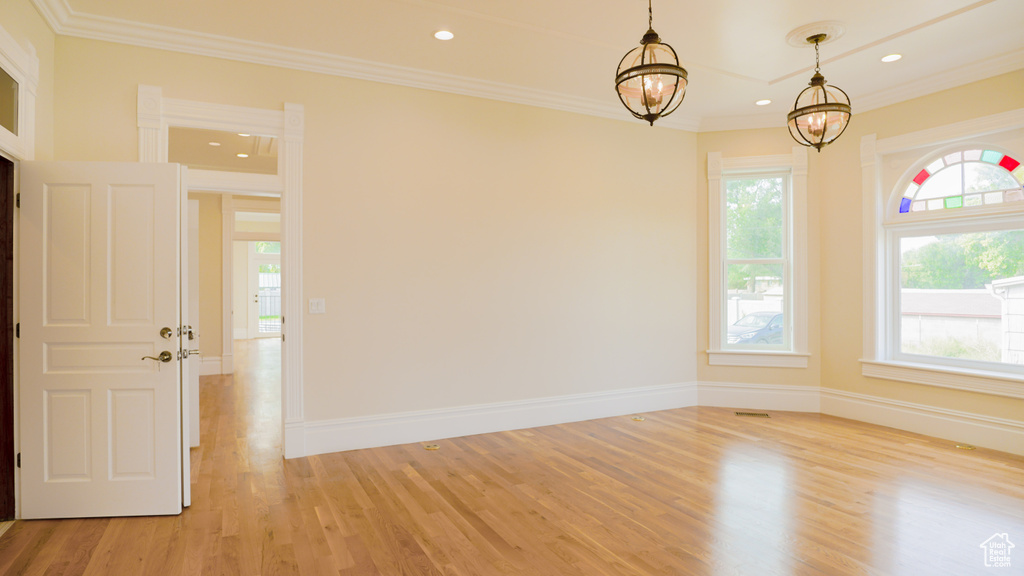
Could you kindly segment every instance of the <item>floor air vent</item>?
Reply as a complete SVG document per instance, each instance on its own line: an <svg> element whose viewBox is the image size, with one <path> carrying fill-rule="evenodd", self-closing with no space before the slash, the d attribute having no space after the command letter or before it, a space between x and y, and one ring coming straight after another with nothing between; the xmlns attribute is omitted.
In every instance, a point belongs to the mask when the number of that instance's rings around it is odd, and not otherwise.
<svg viewBox="0 0 1024 576"><path fill-rule="evenodd" d="M770 415L768 413L748 412L740 412L738 411L734 413L737 416L747 417L766 418L770 418Z"/></svg>

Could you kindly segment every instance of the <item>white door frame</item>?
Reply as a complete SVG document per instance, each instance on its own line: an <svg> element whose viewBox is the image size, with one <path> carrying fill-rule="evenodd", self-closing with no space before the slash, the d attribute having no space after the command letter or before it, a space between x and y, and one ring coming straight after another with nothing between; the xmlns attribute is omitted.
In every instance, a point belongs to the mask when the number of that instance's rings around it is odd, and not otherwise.
<svg viewBox="0 0 1024 576"><path fill-rule="evenodd" d="M14 162L14 186L16 192L20 185L20 162L35 160L36 94L39 82L39 60L32 45L26 41L25 47L0 25L0 66L19 84L18 121L17 135L0 126L0 155ZM20 303L18 287L20 281L18 252L19 248L19 220L15 214L13 225L13 321L19 323ZM14 407L19 406L20 381L19 376L19 340L15 338L12 352L13 370ZM21 518L21 500L20 471L15 469L15 518ZM15 407L13 436L16 452L20 451L20 413Z"/></svg>
<svg viewBox="0 0 1024 576"><path fill-rule="evenodd" d="M168 127L175 126L258 134L279 138L278 175L266 175L198 170L189 170L189 186L191 190L281 197L282 279L282 405L284 458L305 456L303 393L302 346L303 295L302 282L302 156L304 129L304 110L302 105L286 103L280 111L241 107L164 98L160 87L139 85L138 97L139 160L143 162L168 162ZM232 373L233 329L231 318L232 249L229 241L224 246L223 274L225 302L224 308L222 365L225 373Z"/></svg>

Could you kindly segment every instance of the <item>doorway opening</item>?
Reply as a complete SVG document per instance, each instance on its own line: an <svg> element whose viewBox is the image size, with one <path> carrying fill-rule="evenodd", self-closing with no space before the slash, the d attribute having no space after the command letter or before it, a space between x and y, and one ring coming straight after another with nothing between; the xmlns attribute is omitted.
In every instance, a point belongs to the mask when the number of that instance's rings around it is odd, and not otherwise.
<svg viewBox="0 0 1024 576"><path fill-rule="evenodd" d="M15 518L15 473L16 463L14 433L14 373L13 369L14 349L14 271L13 267L14 249L14 211L15 203L14 180L14 163L0 156L0 521L11 520Z"/></svg>
<svg viewBox="0 0 1024 576"><path fill-rule="evenodd" d="M282 272L280 255L281 243L277 241L253 240L243 241L235 240L233 246L233 331L235 340L244 340L260 338L280 338L282 330L281 285Z"/></svg>

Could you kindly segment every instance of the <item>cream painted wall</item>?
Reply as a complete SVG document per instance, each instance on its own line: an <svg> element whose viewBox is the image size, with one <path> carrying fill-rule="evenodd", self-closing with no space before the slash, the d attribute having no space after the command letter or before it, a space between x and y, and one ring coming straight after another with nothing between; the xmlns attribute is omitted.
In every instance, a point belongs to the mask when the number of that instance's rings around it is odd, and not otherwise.
<svg viewBox="0 0 1024 576"><path fill-rule="evenodd" d="M235 223L235 230L239 232L267 233L272 234L280 234L280 222L263 222L239 221Z"/></svg>
<svg viewBox="0 0 1024 576"><path fill-rule="evenodd" d="M39 85L37 91L35 122L35 160L54 160L54 65L55 35L38 13L30 0L3 0L0 4L0 25L25 49L34 53L39 60Z"/></svg>
<svg viewBox="0 0 1024 576"><path fill-rule="evenodd" d="M199 200L200 205L199 224L199 285L200 293L198 330L201 338L199 344L204 358L220 358L223 353L223 323L222 234L221 195L210 193L190 193L189 198Z"/></svg>
<svg viewBox="0 0 1024 576"><path fill-rule="evenodd" d="M830 388L1024 422L1024 401L988 395L865 377L861 376L863 296L862 281L862 206L860 144L862 136L875 133L879 139L886 138L1024 107L1024 70L1022 70L884 108L856 115L842 138L822 152L818 166L822 179L819 186L820 200L817 209L821 223L820 236L821 253L825 255L821 272L821 308L822 386ZM1024 156L1024 150L1017 150L1017 156Z"/></svg>
<svg viewBox="0 0 1024 576"><path fill-rule="evenodd" d="M699 309L696 329L698 365L698 376L701 381L784 385L791 386L819 386L821 369L819 308L821 301L818 278L820 267L820 244L816 242L820 229L817 216L818 197L816 176L818 160L816 153L809 153L808 195L808 319L808 349L810 356L807 368L779 368L712 366L708 364L709 332L709 270L708 187L707 158L709 152L721 152L724 158L790 154L795 144L786 128L702 133L698 135L697 160L697 269L699 273L695 279Z"/></svg>
<svg viewBox="0 0 1024 576"><path fill-rule="evenodd" d="M304 317L305 418L319 420L508 401L695 381L696 377L694 326L696 322L694 230L696 226L695 134L452 95L71 38L59 38L56 43L60 74L56 84L57 156L69 160L134 160L137 154L135 102L138 83L162 86L167 97L276 109L287 101L305 105L303 243L305 298L326 298L327 314Z"/></svg>

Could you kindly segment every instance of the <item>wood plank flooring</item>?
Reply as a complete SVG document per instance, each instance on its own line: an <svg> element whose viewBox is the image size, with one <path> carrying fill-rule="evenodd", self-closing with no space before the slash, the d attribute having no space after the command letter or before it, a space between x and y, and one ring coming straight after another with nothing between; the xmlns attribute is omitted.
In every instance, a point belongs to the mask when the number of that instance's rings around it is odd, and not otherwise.
<svg viewBox="0 0 1024 576"><path fill-rule="evenodd" d="M193 506L178 517L18 521L0 539L0 575L69 575L404 575L484 576L525 575L618 576L677 575L955 575L1024 573L1024 458L982 449L964 451L946 441L816 414L772 412L770 419L738 417L729 409L694 408L648 413L642 422L625 417L436 441L441 449L429 452L420 444L355 451L284 461L280 458L279 347L273 340L237 347L237 375L202 379L202 447L193 450ZM985 568L982 543L998 532L1018 546L1010 568Z"/></svg>

